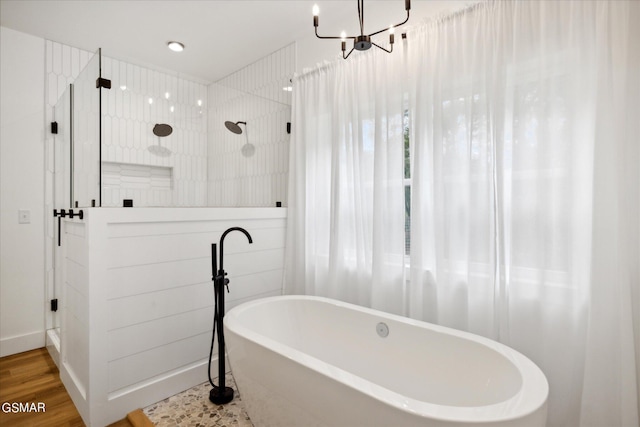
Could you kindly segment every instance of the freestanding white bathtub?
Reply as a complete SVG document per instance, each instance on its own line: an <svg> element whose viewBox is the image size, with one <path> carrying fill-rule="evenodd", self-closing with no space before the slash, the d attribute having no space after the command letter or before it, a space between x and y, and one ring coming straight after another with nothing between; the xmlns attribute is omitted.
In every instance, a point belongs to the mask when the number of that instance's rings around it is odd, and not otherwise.
<svg viewBox="0 0 640 427"><path fill-rule="evenodd" d="M540 369L523 355L497 342L472 334L325 298L304 296L282 296L260 299L237 306L225 315L225 338L232 372L249 416L256 427L367 426L458 426L478 424L484 426L545 426L549 384Z"/></svg>

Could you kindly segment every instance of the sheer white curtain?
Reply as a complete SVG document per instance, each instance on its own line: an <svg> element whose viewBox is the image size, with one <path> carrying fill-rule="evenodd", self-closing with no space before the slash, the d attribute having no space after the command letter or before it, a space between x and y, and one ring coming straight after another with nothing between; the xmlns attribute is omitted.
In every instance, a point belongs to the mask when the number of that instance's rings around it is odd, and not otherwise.
<svg viewBox="0 0 640 427"><path fill-rule="evenodd" d="M402 311L402 292L397 292L404 287L403 115L402 65L380 55L361 55L332 65L326 65L294 79L292 144L290 148L289 207L286 266L285 292L325 296L398 313Z"/></svg>
<svg viewBox="0 0 640 427"><path fill-rule="evenodd" d="M411 73L411 120L413 156L411 234L410 316L488 336L523 352L543 369L550 383L549 426L638 426L638 301L638 195L639 49L638 24L640 18L638 2L519 1L486 3L429 24L409 34L408 67Z"/></svg>
<svg viewBox="0 0 640 427"><path fill-rule="evenodd" d="M498 340L524 353L542 368L550 382L549 426L638 426L640 370L640 82L640 1L500 1L483 3L456 14L426 23L409 32L406 48L390 55L368 52L294 79L293 130L291 150L285 292L324 295L472 332ZM402 116L408 111L412 154L410 276L403 278L404 210Z"/></svg>

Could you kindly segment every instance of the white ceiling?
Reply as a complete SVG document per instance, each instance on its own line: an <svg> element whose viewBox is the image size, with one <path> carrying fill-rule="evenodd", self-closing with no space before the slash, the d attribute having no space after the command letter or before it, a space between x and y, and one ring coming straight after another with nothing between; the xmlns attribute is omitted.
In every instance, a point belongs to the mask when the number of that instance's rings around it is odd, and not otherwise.
<svg viewBox="0 0 640 427"><path fill-rule="evenodd" d="M353 35L358 30L357 1L353 0L235 0L231 1L179 0L0 0L0 25L23 32L90 51L102 48L103 55L137 64L172 71L207 82L213 82L281 48L301 39L308 39L313 47L326 43L336 43L336 54L339 53L339 42L314 39L311 8L316 2L320 8L319 32L323 35L338 35L342 29ZM366 0L365 5L365 33L372 32L403 20L405 16L403 0ZM413 0L409 24L415 25L425 18L459 9L470 3L470 0ZM186 44L186 49L180 53L171 52L165 45L171 39Z"/></svg>

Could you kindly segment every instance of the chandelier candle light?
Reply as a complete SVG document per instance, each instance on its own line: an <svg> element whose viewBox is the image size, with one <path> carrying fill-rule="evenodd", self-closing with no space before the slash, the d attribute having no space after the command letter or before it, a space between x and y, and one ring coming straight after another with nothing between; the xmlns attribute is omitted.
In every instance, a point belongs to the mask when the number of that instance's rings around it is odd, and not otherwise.
<svg viewBox="0 0 640 427"><path fill-rule="evenodd" d="M386 49L375 43L371 39L371 37L388 30L384 29L372 33L368 35L364 35L364 0L358 0L358 10L360 29L360 35L356 36L349 36L343 31L340 36L321 36L318 34L319 16L319 9L318 5L313 5L314 24L316 37L323 39L340 39L343 58L347 59L354 49L361 51L370 49L372 45L377 47L389 53L393 52L394 38L394 28L404 24L408 21L410 13L410 0L405 0L406 19L401 23L388 27L389 37L390 49ZM353 48L346 54L346 39L352 39L354 43Z"/></svg>

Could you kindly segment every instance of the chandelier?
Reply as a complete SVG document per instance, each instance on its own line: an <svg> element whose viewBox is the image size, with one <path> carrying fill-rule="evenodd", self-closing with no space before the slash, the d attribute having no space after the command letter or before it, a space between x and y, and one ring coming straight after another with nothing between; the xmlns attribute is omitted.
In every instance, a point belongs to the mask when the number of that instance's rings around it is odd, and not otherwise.
<svg viewBox="0 0 640 427"><path fill-rule="evenodd" d="M370 49L372 45L389 53L393 52L394 38L394 29L404 24L408 21L410 12L410 0L405 0L406 19L400 23L384 29L365 35L364 32L364 0L358 0L358 12L360 28L360 35L356 36L349 36L343 31L340 36L321 36L318 34L319 16L319 9L317 5L313 5L314 24L316 37L323 39L340 39L343 58L347 59L354 50L364 51ZM390 49L387 49L373 42L370 37L389 30L389 39ZM346 39L353 39L353 46L350 51L346 54Z"/></svg>

